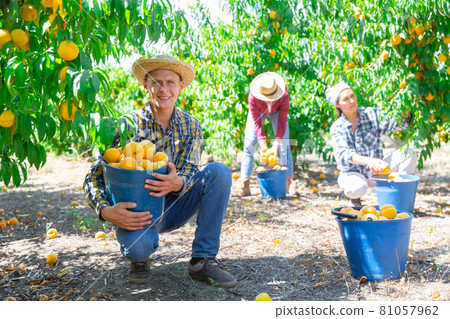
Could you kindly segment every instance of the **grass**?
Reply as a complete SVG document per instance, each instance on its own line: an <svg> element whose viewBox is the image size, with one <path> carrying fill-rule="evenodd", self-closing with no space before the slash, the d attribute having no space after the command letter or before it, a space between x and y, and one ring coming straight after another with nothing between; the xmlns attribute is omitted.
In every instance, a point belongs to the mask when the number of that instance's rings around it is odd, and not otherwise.
<svg viewBox="0 0 450 319"><path fill-rule="evenodd" d="M105 231L105 226L100 222L96 216L94 217L87 217L83 215L84 216L81 215L78 209L74 208L73 208L71 212L76 221L75 224L76 229L85 230L89 230L94 231L101 230Z"/></svg>

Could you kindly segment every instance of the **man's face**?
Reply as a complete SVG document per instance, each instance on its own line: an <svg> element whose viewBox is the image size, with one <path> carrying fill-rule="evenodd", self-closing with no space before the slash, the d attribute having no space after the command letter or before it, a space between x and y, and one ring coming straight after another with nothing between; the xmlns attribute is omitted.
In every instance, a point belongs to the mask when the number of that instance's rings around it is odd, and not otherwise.
<svg viewBox="0 0 450 319"><path fill-rule="evenodd" d="M173 109L179 94L181 93L184 87L184 82L180 80L180 75L174 71L168 70L164 70L160 69L151 71L147 77L147 81L143 83L146 91L149 95L152 106L159 110L164 110Z"/></svg>

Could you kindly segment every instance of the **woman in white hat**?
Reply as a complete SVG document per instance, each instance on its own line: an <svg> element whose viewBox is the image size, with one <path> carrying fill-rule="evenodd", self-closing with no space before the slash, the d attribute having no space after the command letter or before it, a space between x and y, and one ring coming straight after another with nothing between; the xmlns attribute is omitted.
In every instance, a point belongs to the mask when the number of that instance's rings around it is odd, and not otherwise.
<svg viewBox="0 0 450 319"><path fill-rule="evenodd" d="M345 195L349 197L353 206L362 206L360 198L366 193L368 187L373 185L370 179L372 175L381 173L389 165L390 172L397 172L401 174L414 174L418 158L410 148L406 155L398 149L383 160L383 153L381 135L408 127L411 120L411 112L407 115L401 114L404 119L400 125L394 120L380 119L383 110L370 107L358 108L356 95L346 83L342 81L330 88L326 92L327 101L335 107L338 117L331 127L330 131L334 150L334 154L339 172L338 185L344 189Z"/></svg>
<svg viewBox="0 0 450 319"><path fill-rule="evenodd" d="M249 109L245 132L244 148L243 152L244 154L241 166L241 177L235 189L235 195L240 196L246 196L250 195L249 179L253 168L255 147L259 144L261 155L268 149L267 140L263 126L264 121L268 117L270 118L275 135L273 144L270 149L277 159L279 150L280 156L280 165L288 168L288 188L294 177L292 154L290 150L289 141L289 127L288 123L289 103L289 94L286 88L285 82L279 74L272 72L267 72L259 75L250 83L250 93L248 98L249 104Z"/></svg>

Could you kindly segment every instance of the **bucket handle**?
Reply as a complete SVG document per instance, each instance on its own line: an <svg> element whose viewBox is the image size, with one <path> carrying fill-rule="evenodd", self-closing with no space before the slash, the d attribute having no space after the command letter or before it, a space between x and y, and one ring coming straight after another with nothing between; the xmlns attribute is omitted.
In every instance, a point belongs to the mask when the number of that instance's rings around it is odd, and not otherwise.
<svg viewBox="0 0 450 319"><path fill-rule="evenodd" d="M374 175L371 177L370 178L371 180L376 181L385 182L389 181L388 178L389 175L383 175L377 174L379 175Z"/></svg>
<svg viewBox="0 0 450 319"><path fill-rule="evenodd" d="M340 209L342 209L342 207L340 207L331 210L332 214L333 214L340 217L348 218L353 219L357 219L358 217L357 215L341 212L340 213Z"/></svg>

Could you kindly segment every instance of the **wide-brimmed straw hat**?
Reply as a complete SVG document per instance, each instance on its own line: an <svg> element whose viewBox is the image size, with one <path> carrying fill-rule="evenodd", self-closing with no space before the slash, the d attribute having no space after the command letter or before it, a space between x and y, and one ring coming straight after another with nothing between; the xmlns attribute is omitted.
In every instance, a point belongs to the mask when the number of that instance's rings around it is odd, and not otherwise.
<svg viewBox="0 0 450 319"><path fill-rule="evenodd" d="M138 60L133 63L132 68L133 73L139 82L144 83L145 75L151 71L161 69L174 71L180 75L182 80L186 86L192 82L195 77L195 70L193 66L187 63L178 60L174 57L165 55L158 55L148 59L142 59Z"/></svg>
<svg viewBox="0 0 450 319"><path fill-rule="evenodd" d="M278 74L273 72L266 72L259 75L251 82L250 87L250 91L253 96L258 99L264 101L268 102L272 102L277 100L283 96L286 90L285 82L282 77Z"/></svg>

